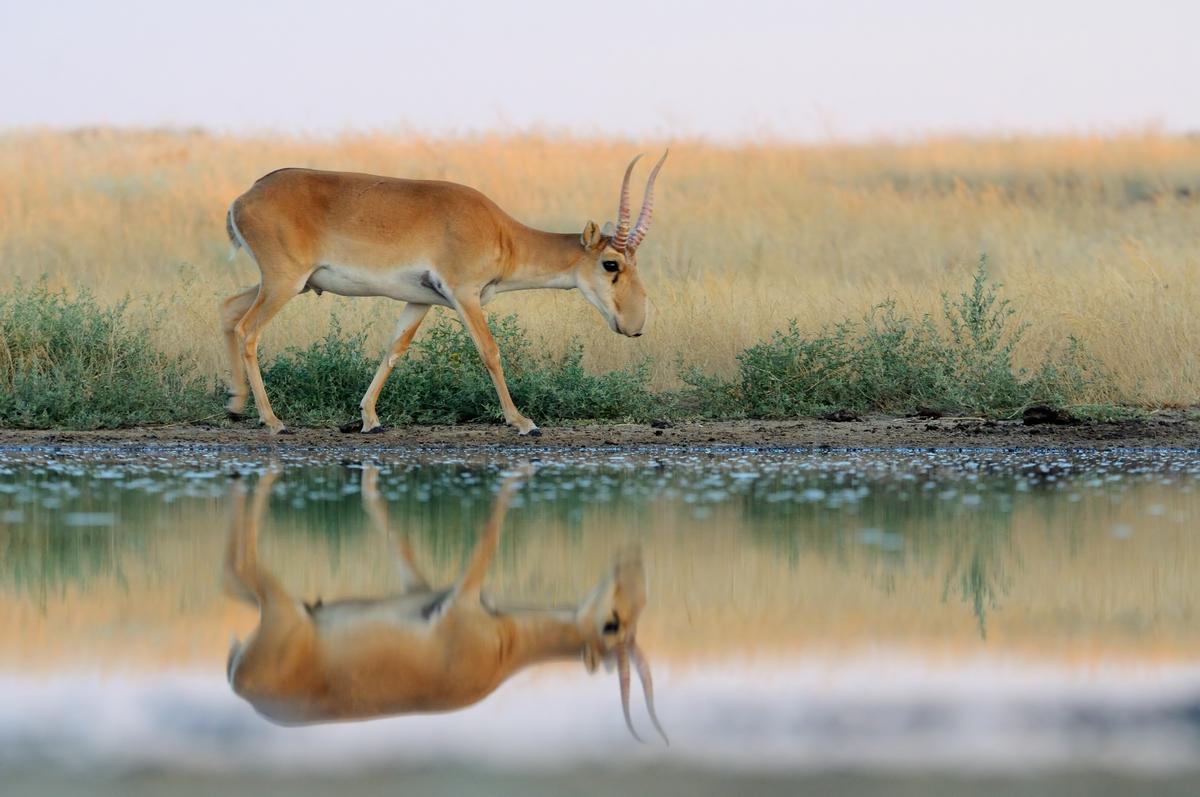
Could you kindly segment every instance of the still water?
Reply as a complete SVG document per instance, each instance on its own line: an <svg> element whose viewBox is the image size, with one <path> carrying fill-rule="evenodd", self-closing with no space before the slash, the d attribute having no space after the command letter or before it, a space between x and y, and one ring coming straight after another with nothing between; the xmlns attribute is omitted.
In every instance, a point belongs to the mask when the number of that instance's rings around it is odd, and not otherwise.
<svg viewBox="0 0 1200 797"><path fill-rule="evenodd" d="M268 786L291 794L406 787L409 792L700 793L791 791L799 783L843 793L1056 793L1193 792L1200 784L1200 462L1197 452L639 451L538 452L524 450L323 452L49 448L0 451L0 772L29 794L87 786L116 793L261 791ZM401 592L405 551L431 585L452 586L475 549L505 476L520 470L484 588L496 611L580 606L624 552L640 549L647 589L636 642L652 667L657 710L672 744L656 739L634 673L633 722L648 743L638 745L625 729L616 672L588 672L579 656L524 668L480 702L458 711L299 727L274 725L230 688L230 639L247 640L259 613L222 590L229 540L261 495L257 558L288 595L313 607Z"/></svg>

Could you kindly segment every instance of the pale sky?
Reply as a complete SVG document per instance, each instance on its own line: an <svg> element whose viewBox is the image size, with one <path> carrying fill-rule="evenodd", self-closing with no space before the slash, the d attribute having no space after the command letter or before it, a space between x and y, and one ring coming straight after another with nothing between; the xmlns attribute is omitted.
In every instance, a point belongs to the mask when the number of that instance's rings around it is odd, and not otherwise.
<svg viewBox="0 0 1200 797"><path fill-rule="evenodd" d="M1200 0L1109 2L1105 0L904 0L663 2L618 0L585 4L556 0L510 0L506 2L345 0L327 3L238 0L64 2L0 0L0 130L38 126L197 126L220 131L317 133L408 130L443 134L536 129L631 136L704 137L721 140L763 136L804 140L1000 132L1109 132L1152 125L1169 131L1200 131Z"/></svg>

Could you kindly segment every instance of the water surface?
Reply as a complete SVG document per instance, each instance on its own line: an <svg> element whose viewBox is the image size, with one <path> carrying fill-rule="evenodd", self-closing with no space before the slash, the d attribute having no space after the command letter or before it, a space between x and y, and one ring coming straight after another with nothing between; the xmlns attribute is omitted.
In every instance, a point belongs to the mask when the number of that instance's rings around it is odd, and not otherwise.
<svg viewBox="0 0 1200 797"><path fill-rule="evenodd" d="M515 791L535 790L565 771L625 772L644 788L708 771L713 778L754 778L767 791L801 779L858 778L840 790L871 793L873 778L917 778L928 794L970 779L1038 775L1048 786L1074 776L1111 784L1152 777L1162 789L1192 786L1200 758L1200 542L1196 530L1200 461L1195 452L665 451L541 452L509 515L486 588L496 596L531 605L574 604L584 597L623 547L635 543L644 551L650 595L638 638L654 664L659 711L673 744L639 746L624 731L614 674L587 674L578 662L526 670L479 705L460 712L296 729L270 725L230 691L223 675L230 634L245 637L257 617L220 591L221 562L230 520L231 473L251 487L271 465L281 468L261 534L261 557L294 594L307 600L385 593L396 587L390 549L362 508L363 467L375 467L392 529L406 537L433 582L451 582L477 537L502 474L530 455L528 450L422 451L322 452L41 448L0 453L0 767L31 787L86 775L120 785L151 772L200 788L217 776L250 785L263 777L374 778L505 778Z"/></svg>

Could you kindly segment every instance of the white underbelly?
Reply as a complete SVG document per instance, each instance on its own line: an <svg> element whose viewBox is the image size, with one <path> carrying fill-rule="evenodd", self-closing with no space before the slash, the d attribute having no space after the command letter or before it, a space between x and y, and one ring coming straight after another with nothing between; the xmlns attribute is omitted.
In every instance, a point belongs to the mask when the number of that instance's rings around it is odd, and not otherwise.
<svg viewBox="0 0 1200 797"><path fill-rule="evenodd" d="M308 280L308 285L315 289L345 296L380 296L408 302L450 306L450 302L440 290L445 290L440 279L428 265L401 266L382 269L373 269L335 264L323 264L316 269Z"/></svg>

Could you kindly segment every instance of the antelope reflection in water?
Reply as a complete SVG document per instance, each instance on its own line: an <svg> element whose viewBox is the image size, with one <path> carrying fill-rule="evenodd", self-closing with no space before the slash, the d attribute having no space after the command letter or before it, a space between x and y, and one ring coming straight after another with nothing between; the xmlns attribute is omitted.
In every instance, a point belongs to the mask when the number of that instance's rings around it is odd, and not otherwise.
<svg viewBox="0 0 1200 797"><path fill-rule="evenodd" d="M407 541L390 534L384 502L377 489L378 469L365 466L362 479L362 503L378 533L395 545L399 592L381 597L356 597L308 604L292 596L257 557L257 534L278 471L273 468L259 479L248 509L244 479L233 482L231 526L224 566L224 586L232 596L259 608L259 625L245 642L232 641L226 672L232 689L269 720L290 725L459 709L481 700L517 671L537 662L581 656L590 673L601 663L617 665L622 709L630 732L640 740L629 715L630 660L638 671L651 721L665 742L666 737L655 714L650 669L636 642L637 622L645 604L645 578L639 550L622 552L594 591L575 609L505 608L480 593L483 580L499 542L501 526L520 476L505 477L484 529L459 580L442 590L430 587L419 571Z"/></svg>

